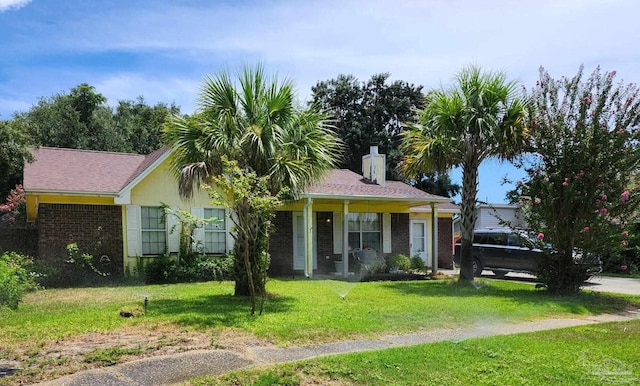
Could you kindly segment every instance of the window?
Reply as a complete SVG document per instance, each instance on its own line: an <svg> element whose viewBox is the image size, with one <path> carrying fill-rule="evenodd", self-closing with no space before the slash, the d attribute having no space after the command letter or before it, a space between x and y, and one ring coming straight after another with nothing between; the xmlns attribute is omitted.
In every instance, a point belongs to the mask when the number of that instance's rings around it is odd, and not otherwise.
<svg viewBox="0 0 640 386"><path fill-rule="evenodd" d="M164 212L162 208L158 207L141 207L141 223L142 245L142 255L160 255L165 253L166 249L166 240L167 234L165 224L163 220Z"/></svg>
<svg viewBox="0 0 640 386"><path fill-rule="evenodd" d="M226 217L224 209L220 209L204 208L204 219L214 218L217 219L204 225L204 247L205 253L216 254L223 254L227 252L227 248L226 241L227 237L226 226Z"/></svg>
<svg viewBox="0 0 640 386"><path fill-rule="evenodd" d="M382 252L381 243L381 213L348 213L348 241L349 249L361 248L363 249L370 248L378 252Z"/></svg>

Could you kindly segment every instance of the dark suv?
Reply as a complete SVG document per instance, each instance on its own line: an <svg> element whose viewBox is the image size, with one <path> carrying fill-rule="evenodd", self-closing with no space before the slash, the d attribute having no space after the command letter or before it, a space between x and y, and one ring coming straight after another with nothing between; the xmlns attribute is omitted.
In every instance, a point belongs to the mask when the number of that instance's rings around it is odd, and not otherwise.
<svg viewBox="0 0 640 386"><path fill-rule="evenodd" d="M487 228L474 230L473 249L473 264L474 276L480 276L483 269L492 270L497 277L502 277L510 272L523 272L535 275L543 256L542 250L536 246L536 242L525 233L505 228ZM460 243L456 242L455 247L454 261L459 267L460 261ZM590 270L591 275L601 271L601 261L595 257L594 268ZM582 255L576 254L576 260L581 259Z"/></svg>

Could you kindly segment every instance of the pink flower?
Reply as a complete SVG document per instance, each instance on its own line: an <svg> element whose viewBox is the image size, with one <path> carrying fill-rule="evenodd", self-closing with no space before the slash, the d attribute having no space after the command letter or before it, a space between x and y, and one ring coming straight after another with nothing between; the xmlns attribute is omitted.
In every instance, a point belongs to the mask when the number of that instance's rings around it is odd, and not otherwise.
<svg viewBox="0 0 640 386"><path fill-rule="evenodd" d="M630 195L628 191L626 189L621 195L623 201L627 201L628 200Z"/></svg>
<svg viewBox="0 0 640 386"><path fill-rule="evenodd" d="M606 201L608 197L607 196L606 194L602 194L601 199L602 201Z"/></svg>
<svg viewBox="0 0 640 386"><path fill-rule="evenodd" d="M628 268L628 266L626 265L621 265L620 267L621 271L626 271Z"/></svg>
<svg viewBox="0 0 640 386"><path fill-rule="evenodd" d="M602 215L606 215L607 213L607 209L605 208L601 208L599 211L600 214Z"/></svg>
<svg viewBox="0 0 640 386"><path fill-rule="evenodd" d="M622 234L623 237L628 237L628 231L623 231Z"/></svg>
<svg viewBox="0 0 640 386"><path fill-rule="evenodd" d="M584 102L586 105L590 105L591 103L591 96L589 95L584 98Z"/></svg>
<svg viewBox="0 0 640 386"><path fill-rule="evenodd" d="M568 178L565 178L562 184L564 186L568 186L569 184Z"/></svg>
<svg viewBox="0 0 640 386"><path fill-rule="evenodd" d="M584 227L583 231L585 232L583 233L588 233L590 229L587 225L586 227Z"/></svg>
<svg viewBox="0 0 640 386"><path fill-rule="evenodd" d="M539 234L538 232L537 238L538 240L542 240L544 238L544 234L540 232Z"/></svg>
<svg viewBox="0 0 640 386"><path fill-rule="evenodd" d="M623 246L627 246L628 245L628 241L626 240L622 240L622 244Z"/></svg>
<svg viewBox="0 0 640 386"><path fill-rule="evenodd" d="M616 70L612 70L614 71L610 71L612 72L610 73L612 77L616 75L617 71L616 73Z"/></svg>

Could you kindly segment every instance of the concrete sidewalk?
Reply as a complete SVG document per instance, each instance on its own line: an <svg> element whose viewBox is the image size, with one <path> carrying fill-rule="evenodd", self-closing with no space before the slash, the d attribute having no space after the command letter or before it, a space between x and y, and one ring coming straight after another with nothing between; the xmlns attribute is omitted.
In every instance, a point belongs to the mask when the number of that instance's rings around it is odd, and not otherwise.
<svg viewBox="0 0 640 386"><path fill-rule="evenodd" d="M246 347L240 352L225 350L210 350L192 351L175 355L149 358L109 367L81 372L39 385L72 386L88 385L117 386L169 385L184 382L197 376L222 374L233 370L300 360L321 356L405 346L443 341L456 341L480 337L530 332L614 321L622 321L640 319L640 310L617 314L606 314L577 319L547 319L531 322L513 323L490 322L480 323L468 328L439 330L430 332L402 335L391 335L372 340L353 340L299 347L282 348L274 347Z"/></svg>

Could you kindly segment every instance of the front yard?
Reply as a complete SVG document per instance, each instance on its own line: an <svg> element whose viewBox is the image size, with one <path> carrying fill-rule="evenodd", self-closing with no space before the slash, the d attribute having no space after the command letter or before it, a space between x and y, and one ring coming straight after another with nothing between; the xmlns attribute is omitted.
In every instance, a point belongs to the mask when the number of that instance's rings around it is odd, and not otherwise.
<svg viewBox="0 0 640 386"><path fill-rule="evenodd" d="M468 326L495 321L506 322L532 320L548 317L576 317L601 313L611 313L631 308L640 308L640 297L585 292L576 297L551 297L529 285L499 281L485 280L477 282L475 287L461 286L454 281L440 280L433 281L348 283L329 280L271 280L267 287L270 294L261 316L250 317L248 301L232 297L233 282L43 290L28 295L17 311L4 311L0 320L0 366L22 368L16 375L0 377L0 386L55 378L63 374L143 357L204 348L240 349L247 344L299 345L320 342ZM145 296L149 300L147 313L143 310ZM121 317L121 313L132 313L133 317Z"/></svg>

